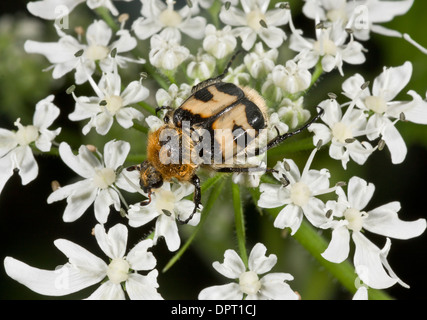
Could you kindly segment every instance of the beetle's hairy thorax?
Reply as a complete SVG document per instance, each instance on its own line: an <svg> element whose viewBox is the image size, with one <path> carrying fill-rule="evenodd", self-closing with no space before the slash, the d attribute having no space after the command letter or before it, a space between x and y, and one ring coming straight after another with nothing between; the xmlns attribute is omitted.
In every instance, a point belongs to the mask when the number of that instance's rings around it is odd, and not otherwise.
<svg viewBox="0 0 427 320"><path fill-rule="evenodd" d="M180 181L189 181L195 173L198 166L195 164L188 161L183 163L182 159L190 159L188 152L191 152L191 148L193 148L193 143L188 134L184 133L181 128L167 124L152 132L148 135L147 154L147 160L162 174L164 181L169 181L174 178ZM178 144L166 139L169 135L173 139L177 139Z"/></svg>

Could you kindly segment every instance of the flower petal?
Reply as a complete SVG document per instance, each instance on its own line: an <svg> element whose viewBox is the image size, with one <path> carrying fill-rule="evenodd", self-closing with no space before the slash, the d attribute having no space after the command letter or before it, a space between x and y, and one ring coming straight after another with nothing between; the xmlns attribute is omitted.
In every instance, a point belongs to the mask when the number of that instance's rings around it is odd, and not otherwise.
<svg viewBox="0 0 427 320"><path fill-rule="evenodd" d="M323 258L331 262L336 263L340 263L344 261L348 257L350 250L350 234L346 226L339 226L332 231L332 237L330 242L326 250L321 254Z"/></svg>
<svg viewBox="0 0 427 320"><path fill-rule="evenodd" d="M11 156L12 163L15 168L19 169L19 174L21 178L23 186L32 181L37 177L38 173L38 166L31 149L29 146L20 146L13 150Z"/></svg>
<svg viewBox="0 0 427 320"><path fill-rule="evenodd" d="M352 238L356 246L354 257L354 264L359 277L367 286L377 289L384 289L392 286L398 281L388 275L383 266L381 259L381 250L359 232L353 232Z"/></svg>
<svg viewBox="0 0 427 320"><path fill-rule="evenodd" d="M266 254L267 248L262 243L257 243L253 248L249 256L248 264L249 266L249 270L256 272L258 274L263 274L270 271L277 262L277 255L272 254L267 257Z"/></svg>
<svg viewBox="0 0 427 320"><path fill-rule="evenodd" d="M95 227L95 236L99 246L108 257L112 259L123 258L125 254L126 250L127 240L128 234L128 230L125 225L121 224L117 224L109 229L107 234L102 224L97 224Z"/></svg>
<svg viewBox="0 0 427 320"><path fill-rule="evenodd" d="M158 285L157 281L158 271L153 269L147 276L143 276L139 274L135 273L130 274L128 279L126 283L126 291L128 292L130 299L135 300L163 300L162 296L157 292Z"/></svg>
<svg viewBox="0 0 427 320"><path fill-rule="evenodd" d="M356 209L361 210L365 208L372 197L375 190L374 184L370 183L369 184L364 180L358 177L353 177L349 180L348 187L348 200L351 206Z"/></svg>
<svg viewBox="0 0 427 320"><path fill-rule="evenodd" d="M411 77L412 73L412 64L409 62L405 62L402 66L396 67L386 68L379 76L375 78L373 85L372 90L374 96L381 96L386 101L392 101L408 83Z"/></svg>
<svg viewBox="0 0 427 320"><path fill-rule="evenodd" d="M152 203L150 204L142 207L138 205L130 205L127 216L129 220L129 225L133 227L139 227L144 225L148 223L152 220L159 216L162 213L159 213L156 209L155 211L155 207Z"/></svg>
<svg viewBox="0 0 427 320"><path fill-rule="evenodd" d="M105 167L108 168L116 169L124 163L126 159L130 150L130 144L125 141L117 141L113 140L106 143L104 147L104 157Z"/></svg>
<svg viewBox="0 0 427 320"><path fill-rule="evenodd" d="M279 300L299 300L299 296L292 290L288 284L283 281L293 280L293 278L290 274L284 273L269 273L263 277L260 281L262 286L259 293L263 296L268 299Z"/></svg>
<svg viewBox="0 0 427 320"><path fill-rule="evenodd" d="M87 179L81 184L82 188L78 190L74 189L72 194L67 198L67 206L64 212L63 219L66 222L72 222L78 219L89 207L95 200L97 195L97 188L94 188L91 181Z"/></svg>
<svg viewBox="0 0 427 320"><path fill-rule="evenodd" d="M160 214L156 222L155 230L154 243L157 243L157 239L160 237L164 238L167 246L170 251L176 251L180 246L181 242L179 234L177 225L175 219L164 214Z"/></svg>
<svg viewBox="0 0 427 320"><path fill-rule="evenodd" d="M79 291L96 283L102 280L95 277L88 277L81 272L81 271L70 264L66 264L61 267L54 270L45 270L32 267L20 261L10 257L6 257L4 261L4 267L8 276L29 288L33 291L43 295L52 296L61 296L70 294Z"/></svg>
<svg viewBox="0 0 427 320"><path fill-rule="evenodd" d="M224 285L212 286L204 289L199 293L198 298L200 300L242 300L243 296L243 292L240 289L239 285L236 283L231 283Z"/></svg>
<svg viewBox="0 0 427 320"><path fill-rule="evenodd" d="M237 279L246 269L244 264L242 260L238 254L233 250L230 249L225 251L224 256L224 262L220 264L217 260L213 264L214 269L226 277L232 279Z"/></svg>
<svg viewBox="0 0 427 320"><path fill-rule="evenodd" d="M303 212L301 208L300 207L293 204L289 204L282 209L276 218L274 222L274 227L282 229L289 227L291 230L291 235L295 234L295 233L299 228L301 224L303 217Z"/></svg>
<svg viewBox="0 0 427 320"><path fill-rule="evenodd" d="M363 226L368 231L388 237L400 239L409 239L421 235L426 229L426 219L419 219L411 222L400 220L397 213L401 207L399 202L391 202L370 211L369 211Z"/></svg>
<svg viewBox="0 0 427 320"><path fill-rule="evenodd" d="M110 281L108 281L104 283L91 294L86 300L125 300L125 295L122 288L120 284L115 284Z"/></svg>
<svg viewBox="0 0 427 320"><path fill-rule="evenodd" d="M41 1L33 1L28 3L27 6L28 11L33 15L44 19L51 20L59 19L67 15L79 4L86 0L43 0Z"/></svg>
<svg viewBox="0 0 427 320"><path fill-rule="evenodd" d="M157 262L156 259L152 253L147 251L147 250L153 246L153 242L151 239L147 239L141 241L135 246L131 249L127 255L126 259L130 264L131 268L134 270L150 270L155 267Z"/></svg>
<svg viewBox="0 0 427 320"><path fill-rule="evenodd" d="M382 137L386 144L389 150L391 155L391 159L393 164L399 164L403 162L406 157L407 151L406 143L397 129L394 125L390 123L384 130Z"/></svg>

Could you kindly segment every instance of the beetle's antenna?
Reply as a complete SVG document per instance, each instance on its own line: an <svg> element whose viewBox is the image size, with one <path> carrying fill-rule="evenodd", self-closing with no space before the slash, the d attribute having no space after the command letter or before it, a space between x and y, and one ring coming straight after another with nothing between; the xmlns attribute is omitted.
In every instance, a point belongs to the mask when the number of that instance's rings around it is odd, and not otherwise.
<svg viewBox="0 0 427 320"><path fill-rule="evenodd" d="M246 51L241 49L236 51L230 59L222 73L216 77L205 80L192 87L191 93L193 94L194 93L206 87L219 82L227 75L228 71L238 54L239 54Z"/></svg>
<svg viewBox="0 0 427 320"><path fill-rule="evenodd" d="M236 51L230 59L225 68L223 72L223 73L215 78L219 80L224 78L228 72L228 71L235 59L239 54L244 52L244 50L240 49Z"/></svg>
<svg viewBox="0 0 427 320"><path fill-rule="evenodd" d="M304 130L308 128L311 124L315 122L323 115L324 111L324 109L318 106L319 111L317 115L301 127L294 131L286 133L282 135L278 136L267 144L265 147L259 148L255 150L255 155L259 155L274 147L282 142L288 138L300 133Z"/></svg>

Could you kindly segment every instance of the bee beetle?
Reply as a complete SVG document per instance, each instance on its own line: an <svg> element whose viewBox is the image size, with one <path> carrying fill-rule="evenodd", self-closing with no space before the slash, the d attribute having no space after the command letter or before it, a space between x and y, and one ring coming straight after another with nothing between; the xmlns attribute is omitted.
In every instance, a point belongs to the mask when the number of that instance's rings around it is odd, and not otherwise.
<svg viewBox="0 0 427 320"><path fill-rule="evenodd" d="M147 159L139 165L128 167L128 171L136 170L140 171L140 186L149 198L140 204L147 205L151 202L151 196L155 189L160 188L164 181L176 180L193 184L195 188L193 199L195 206L191 215L185 221L177 220L183 223L188 223L201 205L201 195L200 180L196 173L199 167L207 166L218 172L244 172L263 171L274 172L274 169L263 169L258 166L237 164L228 160L233 159L239 154L247 152L249 145L255 146L261 131L267 129L268 124L267 107L263 98L253 89L246 87L242 87L222 81L236 56L240 52L236 52L228 63L222 74L216 77L201 82L193 87L190 96L175 110L167 106L157 108L156 113L162 109L168 110L163 118L164 124L159 128L149 133L147 147ZM274 139L252 149L252 156L260 155L288 138L301 132L318 119L324 111L319 108L320 112L312 119L300 128L294 131L283 134L278 134ZM284 184L290 183L284 176ZM221 135L216 134L221 130Z"/></svg>

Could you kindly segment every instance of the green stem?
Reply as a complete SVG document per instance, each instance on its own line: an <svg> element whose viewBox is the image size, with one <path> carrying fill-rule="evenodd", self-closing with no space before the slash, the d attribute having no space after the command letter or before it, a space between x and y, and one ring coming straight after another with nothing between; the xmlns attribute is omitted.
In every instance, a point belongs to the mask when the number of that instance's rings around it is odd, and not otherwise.
<svg viewBox="0 0 427 320"><path fill-rule="evenodd" d="M232 195L233 203L235 218L235 225L238 244L240 256L246 267L248 267L248 259L246 247L246 243L245 224L243 211L239 185L232 182Z"/></svg>
<svg viewBox="0 0 427 320"><path fill-rule="evenodd" d="M118 25L108 9L104 7L99 7L95 9L96 13L103 19L112 30L116 32L117 31L120 29L119 25Z"/></svg>
<svg viewBox="0 0 427 320"><path fill-rule="evenodd" d="M181 257L191 244L202 227L211 210L213 206L220 194L223 188L225 180L219 179L214 183L215 187L218 183L218 186L213 189L210 194L205 206L204 207L201 214L201 218L199 224L195 228L193 232L184 244L179 250L171 259L166 265L162 271L165 272L169 270Z"/></svg>
<svg viewBox="0 0 427 320"><path fill-rule="evenodd" d="M147 134L149 130L148 128L138 123L134 122L133 126L131 127L145 134Z"/></svg>
<svg viewBox="0 0 427 320"><path fill-rule="evenodd" d="M316 260L350 292L354 294L357 289L355 285L357 282L357 275L355 272L354 266L347 260L339 264L330 262L323 258L321 255L326 249L328 247L328 243L326 239L317 232L319 231L304 219L297 232L292 237L299 242ZM369 294L369 298L373 300L391 300L392 298L385 291L369 288L368 292ZM275 219L282 208L275 208L273 209L263 209ZM256 203L259 198L259 190L255 189L251 192L255 202Z"/></svg>

